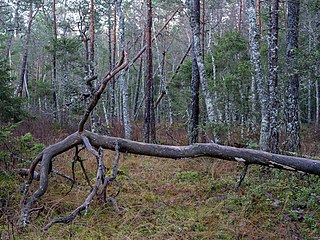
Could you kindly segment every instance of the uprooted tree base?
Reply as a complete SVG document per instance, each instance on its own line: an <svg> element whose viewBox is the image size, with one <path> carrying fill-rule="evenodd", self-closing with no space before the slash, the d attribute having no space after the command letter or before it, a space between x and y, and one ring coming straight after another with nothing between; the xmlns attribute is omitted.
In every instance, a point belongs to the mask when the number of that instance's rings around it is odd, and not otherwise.
<svg viewBox="0 0 320 240"><path fill-rule="evenodd" d="M48 176L52 159L56 156L68 150L82 145L96 157L98 165L96 181L91 192L83 204L66 217L55 219L43 229L47 229L55 223L67 223L73 220L80 211L87 209L91 201L95 195L103 196L109 183L116 178L116 174L119 158L119 152L131 153L165 158L180 159L186 159L204 156L243 163L245 167L253 164L276 168L285 170L302 172L312 174L320 175L320 161L310 159L280 155L261 151L224 146L212 143L204 144L197 144L186 146L170 146L144 143L113 137L105 136L87 131L83 131L82 133L76 132L72 134L60 142L46 148L33 162L29 170L29 178L25 186L24 198L21 203L21 213L20 222L24 227L28 224L30 212L34 211L34 203L47 191L48 185ZM103 158L102 149L114 150L116 153L112 176L105 176L105 170L103 162ZM27 192L33 178L35 169L40 161L40 176L38 189L27 199Z"/></svg>

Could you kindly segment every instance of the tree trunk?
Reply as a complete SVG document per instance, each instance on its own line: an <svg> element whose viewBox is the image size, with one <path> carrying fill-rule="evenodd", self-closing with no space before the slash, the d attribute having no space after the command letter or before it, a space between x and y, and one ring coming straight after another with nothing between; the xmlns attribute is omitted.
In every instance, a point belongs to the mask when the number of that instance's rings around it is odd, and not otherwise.
<svg viewBox="0 0 320 240"><path fill-rule="evenodd" d="M189 144L193 144L198 142L199 128L199 113L200 115L199 98L200 79L199 72L197 62L194 50L194 46L193 45L192 54L192 70L191 91L191 114L189 122Z"/></svg>
<svg viewBox="0 0 320 240"><path fill-rule="evenodd" d="M259 0L257 0L257 5L256 10L257 8L256 14L257 12L256 17L257 15L257 21L259 29L259 33L263 32L262 31L262 27L261 14L261 1Z"/></svg>
<svg viewBox="0 0 320 240"><path fill-rule="evenodd" d="M315 131L318 131L319 129L319 106L320 108L319 103L320 103L319 94L319 86L317 78L315 81L316 100L316 104L315 109L316 107L315 120Z"/></svg>
<svg viewBox="0 0 320 240"><path fill-rule="evenodd" d="M193 38L194 50L196 57L198 67L199 71L200 79L202 90L205 100L206 107L208 119L212 127L214 123L214 109L212 99L212 97L209 91L208 83L206 78L206 74L202 53L200 35L201 35L200 26L200 1L198 0L188 0L189 9L190 13L190 18L189 18L192 31Z"/></svg>
<svg viewBox="0 0 320 240"><path fill-rule="evenodd" d="M90 76L94 76L95 74L95 46L94 48L95 40L95 30L94 25L95 27L94 16L95 11L94 4L94 0L90 0L90 65L89 63L90 71Z"/></svg>
<svg viewBox="0 0 320 240"><path fill-rule="evenodd" d="M298 48L299 16L299 0L291 0L287 2L288 9L287 22L286 45L286 58L288 78L286 89L286 149L289 151L299 151L301 145L300 142L300 129L299 106L299 78L296 67L296 52Z"/></svg>
<svg viewBox="0 0 320 240"><path fill-rule="evenodd" d="M126 139L130 139L131 137L131 125L129 113L129 104L128 99L129 97L127 80L125 78L125 72L121 72L119 75L120 93L121 91L122 99L122 108L125 137ZM120 52L126 49L124 26L124 18L121 4L122 0L116 0L116 4L119 22L120 45L119 50Z"/></svg>
<svg viewBox="0 0 320 240"><path fill-rule="evenodd" d="M56 53L57 35L57 29L56 10L56 0L53 0L53 37L54 41L53 60L53 76L52 80L53 90L53 94L54 112L54 120L56 121L58 118L59 109L58 105L57 92L57 74L56 57Z"/></svg>
<svg viewBox="0 0 320 240"><path fill-rule="evenodd" d="M205 34L206 36L205 31L205 0L202 0L202 25L201 23L202 29L202 54L203 60L204 62L205 54Z"/></svg>
<svg viewBox="0 0 320 240"><path fill-rule="evenodd" d="M115 123L116 115L116 94L115 83L115 79L112 79L111 82L111 91L110 108L111 122L111 126L113 127ZM113 58L113 60L112 58L113 63L110 69L114 69L113 68L116 63L116 59L117 43L117 9L115 5L114 10L114 14L113 33L113 55L112 53Z"/></svg>
<svg viewBox="0 0 320 240"><path fill-rule="evenodd" d="M24 227L28 224L31 210L34 206L34 203L42 197L47 192L49 180L48 176L51 162L53 157L65 152L72 148L82 144L86 145L86 148L93 154L97 153L96 149L100 148L114 150L117 148L119 152L129 153L152 156L164 158L181 159L189 159L203 156L221 159L229 161L239 162L248 165L258 165L298 172L320 175L320 161L298 157L286 156L260 151L219 145L214 143L202 144L197 144L186 146L168 146L153 144L142 143L119 138L100 135L86 131L81 133L77 132L70 135L63 140L44 149L31 164L29 171L29 179L26 183L24 193L27 193L32 182L36 167L41 160L39 186L37 190L33 192L29 198L22 199L21 204L21 216L18 222Z"/></svg>
<svg viewBox="0 0 320 240"><path fill-rule="evenodd" d="M239 5L239 9L238 24L238 30L240 33L241 29L242 19L243 5L243 0L240 0Z"/></svg>
<svg viewBox="0 0 320 240"><path fill-rule="evenodd" d="M31 32L31 28L33 20L36 14L33 15L33 8L32 4L31 4L29 12L28 27L27 25L26 35L26 39L23 57L22 56L22 61L20 74L19 83L16 94L19 97L21 97L23 93L24 83L24 79L26 72L27 63L29 47L29 44Z"/></svg>
<svg viewBox="0 0 320 240"><path fill-rule="evenodd" d="M268 0L269 9L268 24L268 73L269 95L269 104L270 102L269 109L270 116L269 141L269 150L274 153L277 153L279 150L279 133L278 110L279 105L278 92L278 24L279 4L278 0Z"/></svg>
<svg viewBox="0 0 320 240"><path fill-rule="evenodd" d="M261 59L259 43L259 33L257 24L255 8L254 4L254 0L247 0L249 24L249 35L250 53L250 57L254 72L254 77L258 85L258 90L260 98L261 104L261 120L260 137L259 146L260 144L260 149L264 151L268 151L269 147L269 121L268 102L269 104L268 97L268 88L262 73L261 63Z"/></svg>
<svg viewBox="0 0 320 240"><path fill-rule="evenodd" d="M140 91L141 86L142 72L143 58L140 59L139 67L136 80L134 96L133 105L132 113L131 115L133 120L136 114L138 109L138 106Z"/></svg>
<svg viewBox="0 0 320 240"><path fill-rule="evenodd" d="M153 81L152 48L152 39L151 35L152 31L151 32L152 26L152 0L147 0L147 13L146 36L146 62L147 66L146 69L146 82L145 86L146 88L145 92L146 96L145 105L144 122L143 141L149 143L155 143L156 139L155 123L154 100L154 88Z"/></svg>

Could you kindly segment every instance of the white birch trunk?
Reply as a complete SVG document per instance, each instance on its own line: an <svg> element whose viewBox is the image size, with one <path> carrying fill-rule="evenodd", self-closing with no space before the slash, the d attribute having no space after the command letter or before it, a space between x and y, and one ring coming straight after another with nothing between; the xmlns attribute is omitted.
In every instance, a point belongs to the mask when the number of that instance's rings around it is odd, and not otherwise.
<svg viewBox="0 0 320 240"><path fill-rule="evenodd" d="M199 71L202 91L205 99L205 103L207 112L207 116L210 123L212 126L214 123L214 110L212 97L209 91L208 83L206 78L206 74L203 57L202 54L201 43L200 34L201 36L200 22L200 18L197 22L193 5L193 2L190 0L188 2L190 13L190 18L189 18L193 36L194 51L195 53Z"/></svg>
<svg viewBox="0 0 320 240"><path fill-rule="evenodd" d="M247 0L247 4L248 8L247 9L249 17L249 32L250 54L251 62L253 66L254 72L254 77L256 82L258 86L258 92L260 97L261 105L261 118L260 139L259 144L261 150L266 151L270 148L268 147L269 143L269 124L268 101L268 94L266 82L265 78L263 76L261 66L261 60L259 42L259 33L257 24L256 13L254 2L254 0Z"/></svg>
<svg viewBox="0 0 320 240"><path fill-rule="evenodd" d="M125 73L120 71L119 76L120 89L122 97L122 104L123 118L125 137L127 139L131 139L131 125L129 113L129 100L128 102L129 97L128 88L128 84L125 78ZM117 14L118 14L119 22L120 45L119 51L125 50L125 46L124 25L124 18L122 10L121 2L123 2L120 0L116 0Z"/></svg>

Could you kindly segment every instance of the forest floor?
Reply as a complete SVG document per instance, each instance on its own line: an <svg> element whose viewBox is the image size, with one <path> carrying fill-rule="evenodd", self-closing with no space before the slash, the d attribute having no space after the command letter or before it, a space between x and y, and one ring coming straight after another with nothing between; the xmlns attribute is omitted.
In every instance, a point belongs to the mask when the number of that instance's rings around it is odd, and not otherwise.
<svg viewBox="0 0 320 240"><path fill-rule="evenodd" d="M184 159L180 160L165 159L121 153L117 181L108 191L109 196L115 195L120 187L120 192L116 199L120 211L118 213L111 203L104 203L96 199L91 203L86 214L82 213L71 224L56 224L47 231L41 229L54 218L67 215L84 202L90 190L78 163L75 172L77 181L69 194L65 195L69 190L71 185L69 181L55 174L51 175L48 192L42 197L39 206L45 205L45 209L32 222L23 234L17 234L14 224L19 213L18 207L23 183L22 178L7 171L0 171L0 204L0 239L7 239L320 239L320 177L254 166L250 167L246 177L239 190L235 193L234 188L243 168L240 164L209 158ZM53 168L71 176L71 164L73 156L71 151L56 158ZM83 153L82 157L88 159L83 163L93 184L96 173L96 160L87 153ZM106 166L111 170L114 157L114 151L104 151ZM307 143L303 148L312 150ZM310 144L316 144L313 140Z"/></svg>

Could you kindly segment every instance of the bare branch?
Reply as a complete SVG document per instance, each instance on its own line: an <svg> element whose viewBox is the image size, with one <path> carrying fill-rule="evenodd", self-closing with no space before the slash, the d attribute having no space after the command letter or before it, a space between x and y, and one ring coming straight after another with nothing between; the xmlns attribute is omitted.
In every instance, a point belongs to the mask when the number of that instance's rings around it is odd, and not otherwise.
<svg viewBox="0 0 320 240"><path fill-rule="evenodd" d="M234 190L237 191L238 191L239 188L245 177L247 173L248 167L250 165L246 164L245 164L241 175L239 180L236 185Z"/></svg>
<svg viewBox="0 0 320 240"><path fill-rule="evenodd" d="M86 210L86 212L93 198L96 194L101 183L104 173L104 167L102 151L101 149L98 154L98 156L96 156L98 163L98 167L95 185L94 186L91 192L86 199L82 205L81 205L71 213L71 214L66 217L60 217L56 219L55 219L49 223L44 227L44 230L48 230L51 226L57 223L68 223L74 220L77 215L80 214L81 211Z"/></svg>
<svg viewBox="0 0 320 240"><path fill-rule="evenodd" d="M78 131L79 133L83 132L84 128L84 126L90 114L93 110L97 104L99 99L100 99L101 95L105 89L107 84L115 75L128 66L128 62L127 53L123 51L122 52L122 53L119 61L113 70L106 74L106 75L101 81L98 87L94 93L92 99L87 108L80 122L78 127Z"/></svg>

